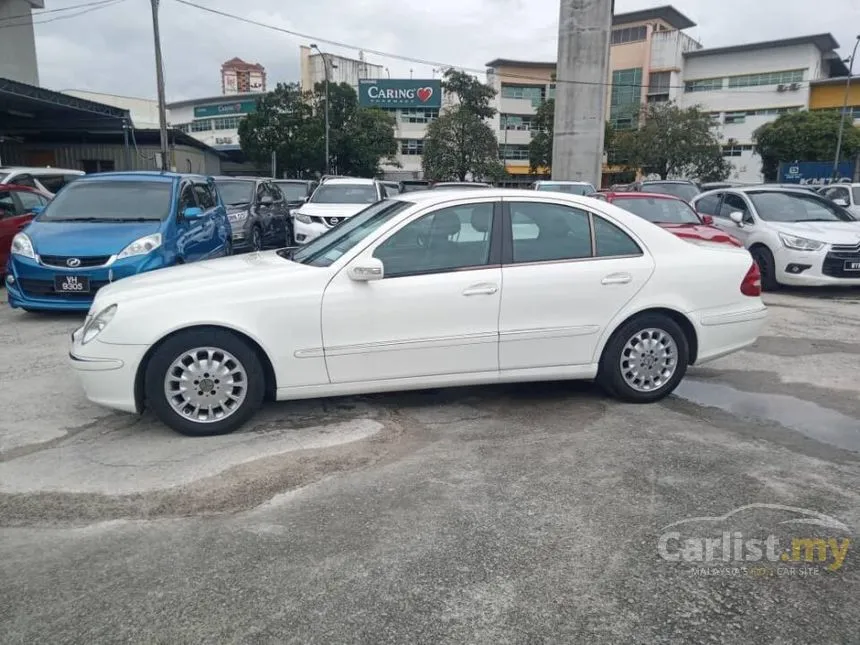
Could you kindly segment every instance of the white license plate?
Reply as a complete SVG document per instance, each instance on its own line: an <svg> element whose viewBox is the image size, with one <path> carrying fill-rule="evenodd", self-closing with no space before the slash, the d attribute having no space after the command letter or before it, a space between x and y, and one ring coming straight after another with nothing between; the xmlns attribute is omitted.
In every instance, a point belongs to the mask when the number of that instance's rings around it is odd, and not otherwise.
<svg viewBox="0 0 860 645"><path fill-rule="evenodd" d="M846 261L844 265L844 270L849 271L860 271L860 261Z"/></svg>

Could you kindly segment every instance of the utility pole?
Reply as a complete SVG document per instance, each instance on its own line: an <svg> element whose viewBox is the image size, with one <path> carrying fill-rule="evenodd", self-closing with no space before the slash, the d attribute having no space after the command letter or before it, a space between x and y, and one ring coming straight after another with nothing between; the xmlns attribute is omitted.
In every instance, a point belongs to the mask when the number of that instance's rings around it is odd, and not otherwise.
<svg viewBox="0 0 860 645"><path fill-rule="evenodd" d="M843 138L848 103L853 70L853 65L860 42L860 35L858 35L849 61L848 77L847 77L842 110L837 142L836 151L832 175L832 180L835 181L838 174L838 168Z"/></svg>
<svg viewBox="0 0 860 645"><path fill-rule="evenodd" d="M165 97L165 93L159 24L158 16L159 0L151 0L155 52L157 91L160 132L161 156L161 171L169 171L168 142Z"/></svg>
<svg viewBox="0 0 860 645"><path fill-rule="evenodd" d="M316 50L320 55L324 65L325 85L325 161L325 174L328 175L330 167L330 133L329 110L329 86L330 82L328 64L324 53L320 50L316 44L311 44L310 48Z"/></svg>
<svg viewBox="0 0 860 645"><path fill-rule="evenodd" d="M552 165L552 180L581 180L600 186L602 167L611 24L614 0L596 0L590 3L579 0L560 0L558 50Z"/></svg>

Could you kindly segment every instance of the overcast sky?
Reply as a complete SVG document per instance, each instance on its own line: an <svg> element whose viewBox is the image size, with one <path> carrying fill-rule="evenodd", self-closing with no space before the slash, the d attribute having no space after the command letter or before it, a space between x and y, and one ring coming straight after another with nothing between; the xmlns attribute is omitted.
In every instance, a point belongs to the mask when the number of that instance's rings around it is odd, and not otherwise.
<svg viewBox="0 0 860 645"><path fill-rule="evenodd" d="M555 60L559 0L244 0L195 0L197 3L312 36L394 54L481 70L486 62L498 57L533 60ZM46 20L79 12L71 11L40 15L34 12L36 42L41 84L55 90L78 89L149 98L155 98L152 28L149 0L124 0L118 4L66 19ZM311 41L213 15L171 0L161 0L161 29L168 101L220 94L220 64L234 56L264 65L270 83L299 80L299 46ZM846 58L860 29L860 0L829 0L817 3L799 0L674 0L673 5L699 25L686 31L707 48L825 32L832 32ZM369 54L367 61L389 67L392 78L413 76L430 78L433 68ZM616 0L617 14L664 4L643 0ZM45 0L45 10L78 4L85 0ZM319 44L326 51L357 58L358 51Z"/></svg>

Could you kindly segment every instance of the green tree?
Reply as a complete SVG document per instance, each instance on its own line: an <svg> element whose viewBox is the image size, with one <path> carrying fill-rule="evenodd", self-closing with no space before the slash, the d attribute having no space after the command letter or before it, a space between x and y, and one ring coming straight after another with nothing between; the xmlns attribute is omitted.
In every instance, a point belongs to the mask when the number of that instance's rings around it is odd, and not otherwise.
<svg viewBox="0 0 860 645"><path fill-rule="evenodd" d="M529 151L530 173L537 173L539 169L545 168L547 174L551 173L554 129L554 99L548 99L538 107L533 121L534 127L529 145ZM604 151L610 150L614 136L614 130L609 122L606 122L604 133Z"/></svg>
<svg viewBox="0 0 860 645"><path fill-rule="evenodd" d="M800 111L783 114L775 120L758 128L753 135L755 150L762 158L762 170L766 181L776 181L779 163L799 161L833 161L835 157L840 121L840 111ZM854 126L849 117L845 124L841 154L841 160L850 160L860 153L860 128Z"/></svg>
<svg viewBox="0 0 860 645"><path fill-rule="evenodd" d="M437 181L452 180L464 181L470 175L475 179L500 179L504 174L504 168L498 158L498 143L495 134L490 126L485 123L481 117L460 106L445 111L428 126L424 142L423 167L425 178Z"/></svg>
<svg viewBox="0 0 860 645"><path fill-rule="evenodd" d="M649 105L642 109L638 129L616 132L613 138L613 155L626 167L640 170L646 174L657 174L660 178L679 177L696 178L703 181L721 181L728 177L732 168L722 155L722 149L715 125L709 114L696 107L680 108L672 102Z"/></svg>
<svg viewBox="0 0 860 645"><path fill-rule="evenodd" d="M272 151L276 152L278 166L292 176L307 176L325 172L325 83L318 83L312 92L302 93L296 84L278 85L275 90L258 100L258 110L241 121L239 131L240 143L244 152L258 163L269 163ZM339 173L366 177L378 174L381 160L394 164L397 144L394 134L395 121L390 114L375 108L359 108L356 91L346 83L329 85L330 154L332 165Z"/></svg>
<svg viewBox="0 0 860 645"><path fill-rule="evenodd" d="M470 174L473 179L500 179L505 175L504 167L498 158L498 143L495 133L485 120L493 117L496 111L490 104L496 93L494 89L471 76L453 69L448 69L444 74L442 85L444 91L457 97L457 104L441 110L440 116L429 125L424 139L423 168L425 177L434 180L465 180Z"/></svg>

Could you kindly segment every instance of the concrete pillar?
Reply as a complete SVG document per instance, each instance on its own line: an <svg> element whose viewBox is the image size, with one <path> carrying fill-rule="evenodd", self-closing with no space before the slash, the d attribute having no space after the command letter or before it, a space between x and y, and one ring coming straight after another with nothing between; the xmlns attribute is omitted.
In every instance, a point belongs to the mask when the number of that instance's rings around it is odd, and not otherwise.
<svg viewBox="0 0 860 645"><path fill-rule="evenodd" d="M552 170L552 180L588 181L599 188L602 167L609 59L610 35L614 0L560 0L560 8Z"/></svg>
<svg viewBox="0 0 860 645"><path fill-rule="evenodd" d="M27 84L38 86L39 80L33 23L31 10L44 7L43 0L0 0L0 23L3 27L0 31L0 77Z"/></svg>

